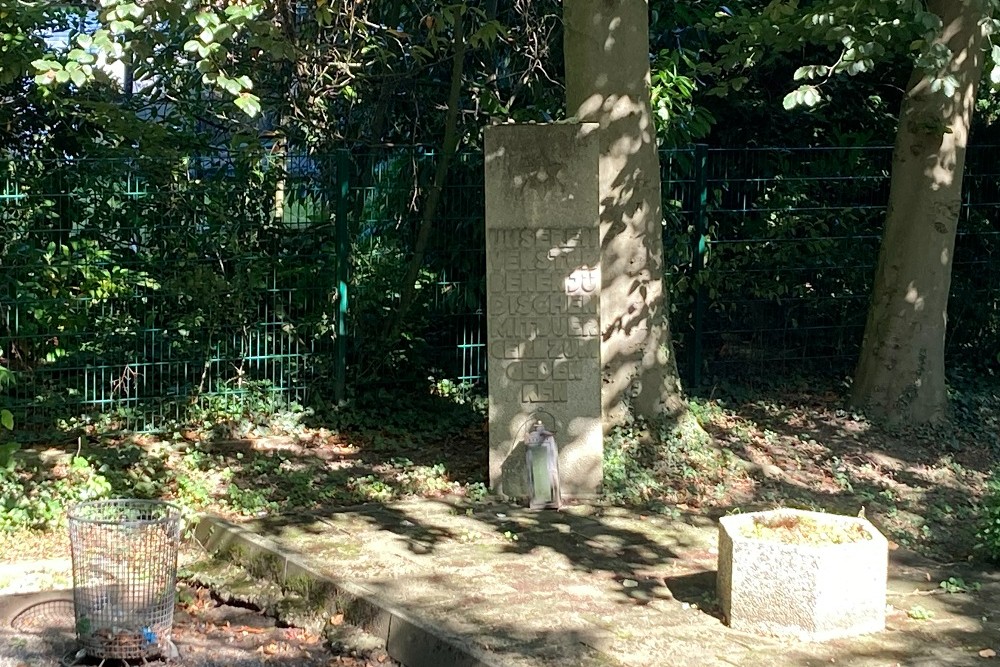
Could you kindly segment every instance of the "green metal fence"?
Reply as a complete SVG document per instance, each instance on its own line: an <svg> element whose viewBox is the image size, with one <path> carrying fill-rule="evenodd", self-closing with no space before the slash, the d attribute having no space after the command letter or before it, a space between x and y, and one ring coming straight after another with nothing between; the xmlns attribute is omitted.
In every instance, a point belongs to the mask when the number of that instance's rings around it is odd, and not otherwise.
<svg viewBox="0 0 1000 667"><path fill-rule="evenodd" d="M230 414L237 421L291 402L334 401L370 383L481 382L485 376L485 271L482 155L460 155L453 163L401 344L389 353L379 347L379 334L399 304L400 282L421 221L418 204L430 184L437 156L417 146L318 155L218 154L184 157L5 163L0 181L0 368L0 406L14 408L20 423L47 424L76 415L131 429L156 429L168 421ZM849 372L859 347L888 193L890 147L709 149L699 146L662 153L665 251L677 351L689 383L697 385L767 373ZM953 363L995 363L1000 343L1000 184L992 147L969 151L964 207L956 252L948 347Z"/></svg>
<svg viewBox="0 0 1000 667"><path fill-rule="evenodd" d="M483 165L481 153L460 154L452 160L446 190L433 220L432 234L419 279L421 287L409 312L402 340L391 353L371 347L379 343L378 335L398 306L400 285L421 221L417 193L426 193L432 180L438 156L421 146L354 152L351 189L352 327L349 374L354 384L389 379L390 383L413 382L427 384L429 378L475 383L485 376L485 238Z"/></svg>
<svg viewBox="0 0 1000 667"><path fill-rule="evenodd" d="M664 244L673 309L671 318L684 377L692 385L764 375L850 372L859 350L888 196L892 147L708 149L705 145L661 152L665 226ZM480 155L465 155L453 169L427 264L427 297L420 312L425 321L412 328L426 333L397 354L424 354L409 370L430 369L424 374L474 382L485 379L483 195ZM1000 186L992 146L969 150L964 205L955 258L948 345L951 361L969 364L995 363L1000 343L1000 252ZM434 165L432 154L396 150L355 161L358 179L369 179L366 202L374 196L382 208L368 207L361 219L366 230L377 229L398 242L393 254L378 255L372 241L355 233L352 254L355 267L383 256L397 274L416 225L411 209L414 182L425 188ZM352 321L363 322L362 331L372 331L395 301L380 281L354 280L355 292L380 285L375 299L356 296ZM365 171L378 167L375 180Z"/></svg>
<svg viewBox="0 0 1000 667"><path fill-rule="evenodd" d="M666 198L674 212L666 236L683 239L685 226L690 226L699 247L691 249L691 261L675 253L674 297L679 308L673 321L679 337L678 353L692 385L709 378L731 378L740 374L775 373L844 367L856 353L866 313L866 303L878 247L878 236L888 196L888 173L891 151L884 148L830 149L697 149L690 178L677 160L666 163L680 166L665 177Z"/></svg>
<svg viewBox="0 0 1000 667"><path fill-rule="evenodd" d="M849 373L858 355L888 197L892 147L716 149L694 148L662 154L667 257L674 303L673 324L678 342L678 355L691 385L755 375L826 372ZM948 352L953 362L971 364L996 363L1000 340L1000 229L1000 203L994 147L977 147L969 150L962 219L956 248L949 322Z"/></svg>
<svg viewBox="0 0 1000 667"><path fill-rule="evenodd" d="M185 158L33 161L4 164L0 210L0 364L9 371L0 399L17 414L19 425L46 424L69 417L102 415L108 425L140 430L156 428L169 419L195 420L205 410L237 419L280 403L305 400L319 377L331 397L343 393L344 315L345 255L336 245L346 240L345 219L335 216L344 158L215 153Z"/></svg>

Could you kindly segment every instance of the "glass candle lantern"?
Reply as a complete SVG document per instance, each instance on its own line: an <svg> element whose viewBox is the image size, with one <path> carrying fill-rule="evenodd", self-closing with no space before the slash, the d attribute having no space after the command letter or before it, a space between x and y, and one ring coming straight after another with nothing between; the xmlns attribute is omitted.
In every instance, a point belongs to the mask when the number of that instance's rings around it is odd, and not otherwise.
<svg viewBox="0 0 1000 667"><path fill-rule="evenodd" d="M530 494L529 505L530 509L558 509L561 504L558 464L558 453L553 433L547 430L542 422L538 421L532 427L525 439L528 486Z"/></svg>

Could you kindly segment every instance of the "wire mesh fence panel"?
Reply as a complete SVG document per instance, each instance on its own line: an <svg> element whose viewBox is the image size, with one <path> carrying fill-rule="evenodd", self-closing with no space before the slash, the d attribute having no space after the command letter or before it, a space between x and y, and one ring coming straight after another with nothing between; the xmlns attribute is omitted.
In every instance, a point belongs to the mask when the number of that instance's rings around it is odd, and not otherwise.
<svg viewBox="0 0 1000 667"><path fill-rule="evenodd" d="M755 149L709 150L707 169L709 243L702 280L708 297L707 315L701 337L712 372L726 377L741 372L807 371L809 365L835 365L850 359L856 351L864 321L865 304L877 253L878 232L887 199L887 152L881 148L778 150Z"/></svg>
<svg viewBox="0 0 1000 667"><path fill-rule="evenodd" d="M110 500L79 503L69 511L69 526L73 569L75 624L76 636L88 656L98 659L137 660L168 654L174 612L178 549L180 537L180 510L171 504L147 500Z"/></svg>
<svg viewBox="0 0 1000 667"><path fill-rule="evenodd" d="M1000 164L996 163L997 147L977 146L968 150L962 209L960 217L954 257L951 291L949 302L947 348L953 357L973 366L1000 365Z"/></svg>
<svg viewBox="0 0 1000 667"><path fill-rule="evenodd" d="M354 381L367 383L385 377L393 383L406 382L426 383L431 378L475 382L485 376L484 271L484 213L482 156L474 152L453 157L448 172L447 183L430 223L430 232L417 280L418 288L400 326L400 339L391 351L372 349L391 325L401 302L402 282L413 254L425 211L422 207L440 157L420 146L355 152L353 156L351 239L352 287L350 372Z"/></svg>
<svg viewBox="0 0 1000 667"><path fill-rule="evenodd" d="M1 259L5 269L0 280L0 350L14 380L2 388L5 403L17 410L22 424L45 423L83 413L103 414L111 426L139 430L155 428L172 419L192 419L210 407L213 413L241 417L245 412L305 400L313 379L324 374L335 317L335 237L329 196L332 161L307 157L219 153L178 159L81 160L7 165L6 195L0 199Z"/></svg>
<svg viewBox="0 0 1000 667"><path fill-rule="evenodd" d="M667 218L668 266L672 266L673 316L682 368L698 368L710 379L733 379L743 376L827 372L848 373L856 361L866 320L869 296L888 202L892 147L852 148L752 148L707 150L701 192L695 192L699 167L686 157L689 150L665 154L664 197L681 214ZM970 149L963 216L956 253L950 315L949 355L975 363L977 341L996 340L996 228L991 226L998 213L995 175L989 147ZM668 242L673 236L690 240L692 216L697 213L699 196L704 202L706 223L703 265L696 270L689 242ZM694 319L698 301L704 299L706 314L699 326ZM989 353L987 345L977 353Z"/></svg>
<svg viewBox="0 0 1000 667"><path fill-rule="evenodd" d="M424 207L440 157L422 147L388 147L325 155L278 155L260 151L177 157L12 162L4 164L0 184L0 407L14 408L19 425L49 425L81 414L80 423L99 417L104 427L150 431L174 420L197 421L210 416L246 425L293 402L342 397L344 377L356 386L441 381L480 383L485 376L485 272L483 156L473 151L453 157L438 208L430 216ZM661 152L665 256L677 355L689 379L725 379L763 373L849 372L859 349L889 191L891 147L688 149ZM1000 332L1000 187L992 147L970 148L949 311L948 351L954 361L997 363ZM405 275L426 215L430 230L406 317L397 322ZM395 325L400 342L390 348L382 343Z"/></svg>

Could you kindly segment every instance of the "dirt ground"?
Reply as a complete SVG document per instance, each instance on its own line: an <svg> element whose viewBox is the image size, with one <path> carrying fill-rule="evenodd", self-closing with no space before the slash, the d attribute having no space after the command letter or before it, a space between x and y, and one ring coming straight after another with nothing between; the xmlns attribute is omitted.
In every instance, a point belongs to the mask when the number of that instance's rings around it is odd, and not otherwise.
<svg viewBox="0 0 1000 667"><path fill-rule="evenodd" d="M945 563L979 558L977 530L991 472L1000 465L1000 383L954 377L950 390L952 409L948 421L930 426L879 426L849 406L846 384L827 378L785 382L780 386L754 384L709 386L692 399L691 407L711 441L661 438L663 427L647 424L628 428L610 438L605 448L621 447L617 462L605 461L607 503L652 511L701 513L712 518L726 512L788 506L854 515L862 511L894 543ZM158 497L238 521L291 512L320 512L372 502L387 503L417 497L461 496L473 501L485 498L488 439L485 414L471 404L457 405L442 399L387 404L375 415L351 411L291 427L283 422L221 434L212 429L132 436L88 431L81 451L77 441L26 446L19 453L19 481L32 494L103 479L117 497ZM66 532L59 524L47 524L47 530L0 530L0 562L31 558L40 553L67 553ZM86 470L73 472L68 463L77 452L90 463Z"/></svg>
<svg viewBox="0 0 1000 667"><path fill-rule="evenodd" d="M354 647L335 641L331 643L329 634L322 635L295 627L287 627L256 609L224 602L203 587L186 590L184 604L179 605L174 622L174 640L180 651L179 667L218 667L262 665L282 665L308 667L344 666L349 667L399 667L382 649ZM331 617L331 630L342 623L342 618Z"/></svg>
<svg viewBox="0 0 1000 667"><path fill-rule="evenodd" d="M181 584L173 626L172 639L180 654L167 664L184 667L399 667L383 650L369 642L364 647L356 644L357 633L343 627L340 619L332 618L329 630L321 634L285 624L249 606L223 601L204 588ZM0 628L0 667L55 667L62 660L75 660L74 620L71 590L43 599L24 599L19 605L23 611L0 615L11 616ZM82 660L79 665L91 665L97 662ZM4 607L4 599L0 597L0 608Z"/></svg>

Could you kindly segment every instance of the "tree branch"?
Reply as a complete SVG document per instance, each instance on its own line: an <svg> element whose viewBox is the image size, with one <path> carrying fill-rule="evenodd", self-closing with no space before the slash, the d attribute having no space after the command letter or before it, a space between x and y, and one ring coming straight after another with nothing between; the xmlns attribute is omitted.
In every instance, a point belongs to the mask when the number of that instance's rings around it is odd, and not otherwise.
<svg viewBox="0 0 1000 667"><path fill-rule="evenodd" d="M456 13L454 25L454 52L447 112L445 119L445 132L442 150L427 199L423 208L421 223L415 243L412 256L402 280L399 305L393 317L387 321L382 333L383 341L386 345L380 349L386 349L396 342L408 313L412 307L416 289L416 284L434 225L434 221L446 180L450 163L457 150L460 138L458 126L460 97L464 72L464 64L467 47L465 39L463 13Z"/></svg>

